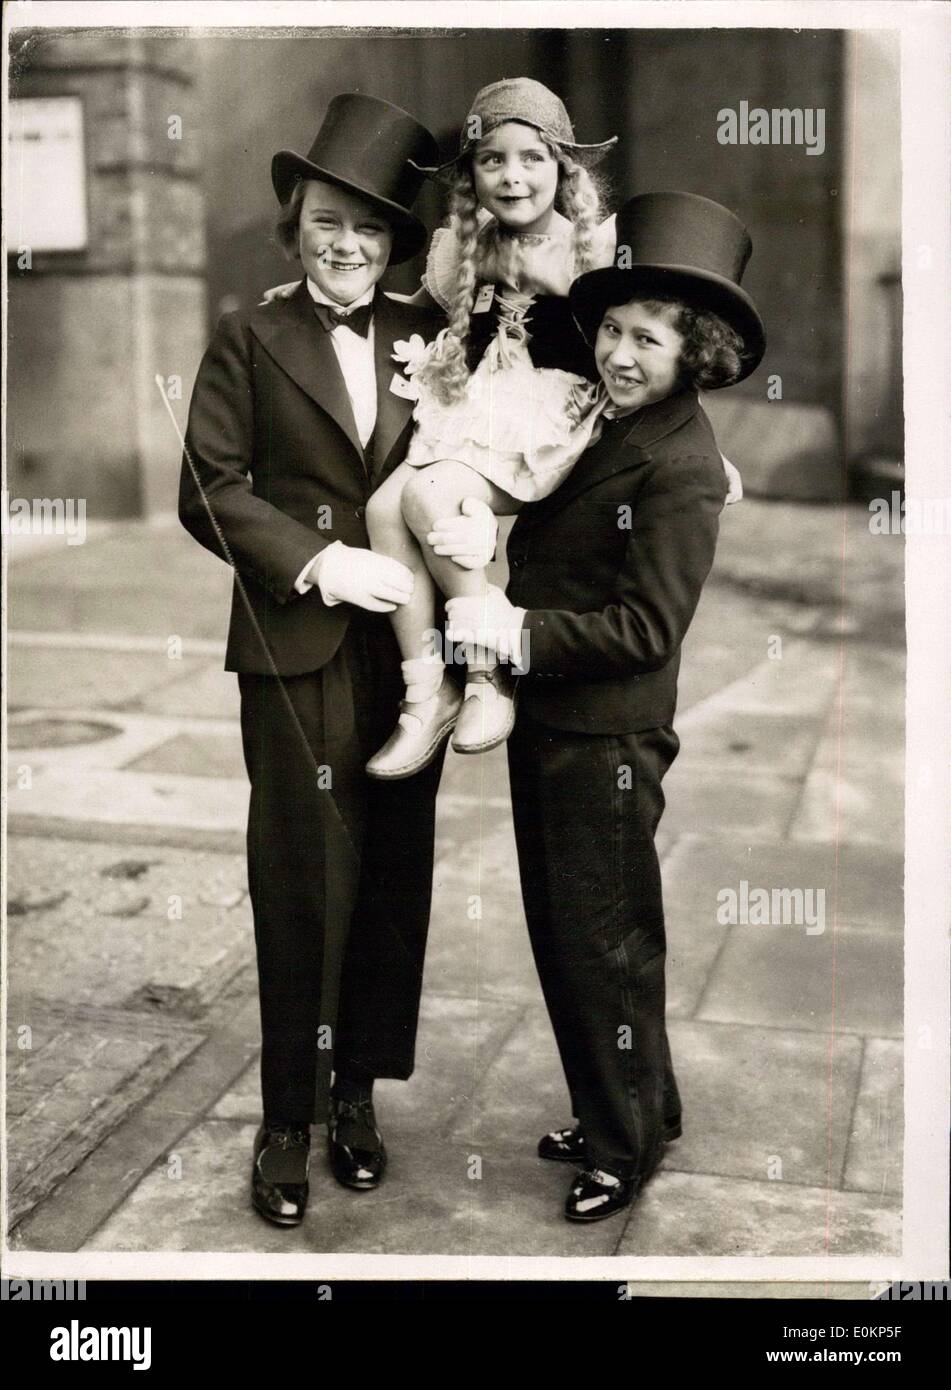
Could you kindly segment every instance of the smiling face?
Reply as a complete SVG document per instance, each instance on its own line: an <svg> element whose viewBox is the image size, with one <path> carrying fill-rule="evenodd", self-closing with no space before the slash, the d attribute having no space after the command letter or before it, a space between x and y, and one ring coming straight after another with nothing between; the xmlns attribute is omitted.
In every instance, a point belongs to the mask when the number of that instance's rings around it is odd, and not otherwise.
<svg viewBox="0 0 951 1390"><path fill-rule="evenodd" d="M301 207L298 243L300 258L307 274L327 297L342 306L352 303L376 283L387 267L393 240L392 229L371 203L334 185L312 180L307 183Z"/></svg>
<svg viewBox="0 0 951 1390"><path fill-rule="evenodd" d="M624 305L609 307L604 313L595 344L596 365L612 402L625 414L671 395L678 382L680 355L685 339L672 324L679 310L673 305L650 310L645 304L635 301Z"/></svg>
<svg viewBox="0 0 951 1390"><path fill-rule="evenodd" d="M506 122L476 145L472 164L475 193L480 204L508 230L524 233L544 233L551 221L558 184L559 164L537 130L518 122Z"/></svg>

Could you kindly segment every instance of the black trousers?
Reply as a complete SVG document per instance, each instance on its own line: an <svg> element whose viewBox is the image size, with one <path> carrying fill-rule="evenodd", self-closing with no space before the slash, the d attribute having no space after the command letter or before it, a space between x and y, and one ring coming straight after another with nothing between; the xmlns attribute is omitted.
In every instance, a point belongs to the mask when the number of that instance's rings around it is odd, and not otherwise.
<svg viewBox="0 0 951 1390"><path fill-rule="evenodd" d="M508 746L513 809L523 900L534 956L575 1114L582 1127L592 1163L625 1178L648 1172L660 1150L664 1127L680 1123L680 1100L671 1061L665 1023L665 932L660 870L654 837L665 803L660 781L679 750L679 740L671 727L614 736L573 733L545 727L521 712Z"/></svg>
<svg viewBox="0 0 951 1390"><path fill-rule="evenodd" d="M276 677L240 674L242 740L251 789L247 850L259 981L262 1036L261 1080L265 1120L325 1120L331 1068L367 1076L407 1078L412 1072L432 886L435 807L442 757L415 777L389 783L367 778L363 765L391 732L402 690L398 653L386 618L356 616L333 660L318 672L282 679L301 728L296 727Z"/></svg>

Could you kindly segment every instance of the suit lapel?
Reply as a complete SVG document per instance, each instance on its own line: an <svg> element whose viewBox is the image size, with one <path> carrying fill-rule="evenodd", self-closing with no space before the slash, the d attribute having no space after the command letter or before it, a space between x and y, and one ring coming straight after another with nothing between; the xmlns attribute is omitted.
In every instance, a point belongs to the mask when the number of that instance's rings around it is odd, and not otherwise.
<svg viewBox="0 0 951 1390"><path fill-rule="evenodd" d="M317 320L305 279L288 301L251 316L250 327L268 353L308 396L330 416L348 438L362 462L363 453L347 389L329 335Z"/></svg>
<svg viewBox="0 0 951 1390"><path fill-rule="evenodd" d="M659 439L678 428L695 414L699 404L696 392L682 392L645 408L630 418L632 423L626 431L623 422L606 423L601 438L584 452L564 482L549 496L522 509L520 516L525 524L540 522L568 505L581 494L617 473L640 465L650 459L649 447Z"/></svg>
<svg viewBox="0 0 951 1390"><path fill-rule="evenodd" d="M375 474L379 476L393 447L409 421L413 410L413 401L392 392L389 387L395 373L399 375L399 369L392 356L395 341L410 332L399 304L389 299L378 289L374 308L375 364L377 388L377 413L373 444Z"/></svg>

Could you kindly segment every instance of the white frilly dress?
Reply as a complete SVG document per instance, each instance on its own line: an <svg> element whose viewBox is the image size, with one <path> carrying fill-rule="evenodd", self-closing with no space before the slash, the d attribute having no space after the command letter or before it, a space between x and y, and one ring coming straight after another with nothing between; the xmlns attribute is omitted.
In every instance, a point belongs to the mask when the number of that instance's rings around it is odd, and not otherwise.
<svg viewBox="0 0 951 1390"><path fill-rule="evenodd" d="M415 430L405 462L417 467L448 459L462 461L521 503L540 499L555 491L589 443L605 403L604 391L574 372L533 365L529 352L531 307L538 295L565 297L574 274L570 243L573 224L556 213L549 234L518 237L518 289L506 283L489 243L479 282L495 287L493 309L498 318L495 331L460 400L447 405L439 401L418 379L419 368L441 349L446 329L428 347L419 339L397 345L397 354L416 389ZM423 282L434 300L448 309L458 276L459 243L451 227L434 233ZM597 229L595 266L613 264L615 229L613 217ZM486 218L481 235L490 237L493 219Z"/></svg>

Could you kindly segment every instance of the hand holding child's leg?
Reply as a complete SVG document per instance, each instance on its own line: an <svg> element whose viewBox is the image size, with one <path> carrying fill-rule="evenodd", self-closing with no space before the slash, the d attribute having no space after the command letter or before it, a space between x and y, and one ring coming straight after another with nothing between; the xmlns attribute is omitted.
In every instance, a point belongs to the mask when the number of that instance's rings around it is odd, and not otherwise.
<svg viewBox="0 0 951 1390"><path fill-rule="evenodd" d="M438 554L424 540L436 522L459 512L465 499L474 498L486 504L497 515L515 512L519 504L482 476L457 461L446 460L420 470L403 491L403 514L411 530L422 542L424 560L446 598L477 597L487 594L487 584L484 569L469 569L455 563L450 557ZM514 685L494 654L479 646L465 647L468 675L463 706L453 738L453 749L469 754L484 751L505 740L514 725Z"/></svg>
<svg viewBox="0 0 951 1390"><path fill-rule="evenodd" d="M370 498L367 507L367 525L373 550L399 560L414 572L414 589L410 600L390 614L402 658L402 673L407 688L397 726L387 743L368 761L367 772L378 779L407 777L427 766L454 725L460 702L456 686L447 678L435 624L435 593L432 579L423 559L421 548L402 516L402 492L417 471L402 463Z"/></svg>

